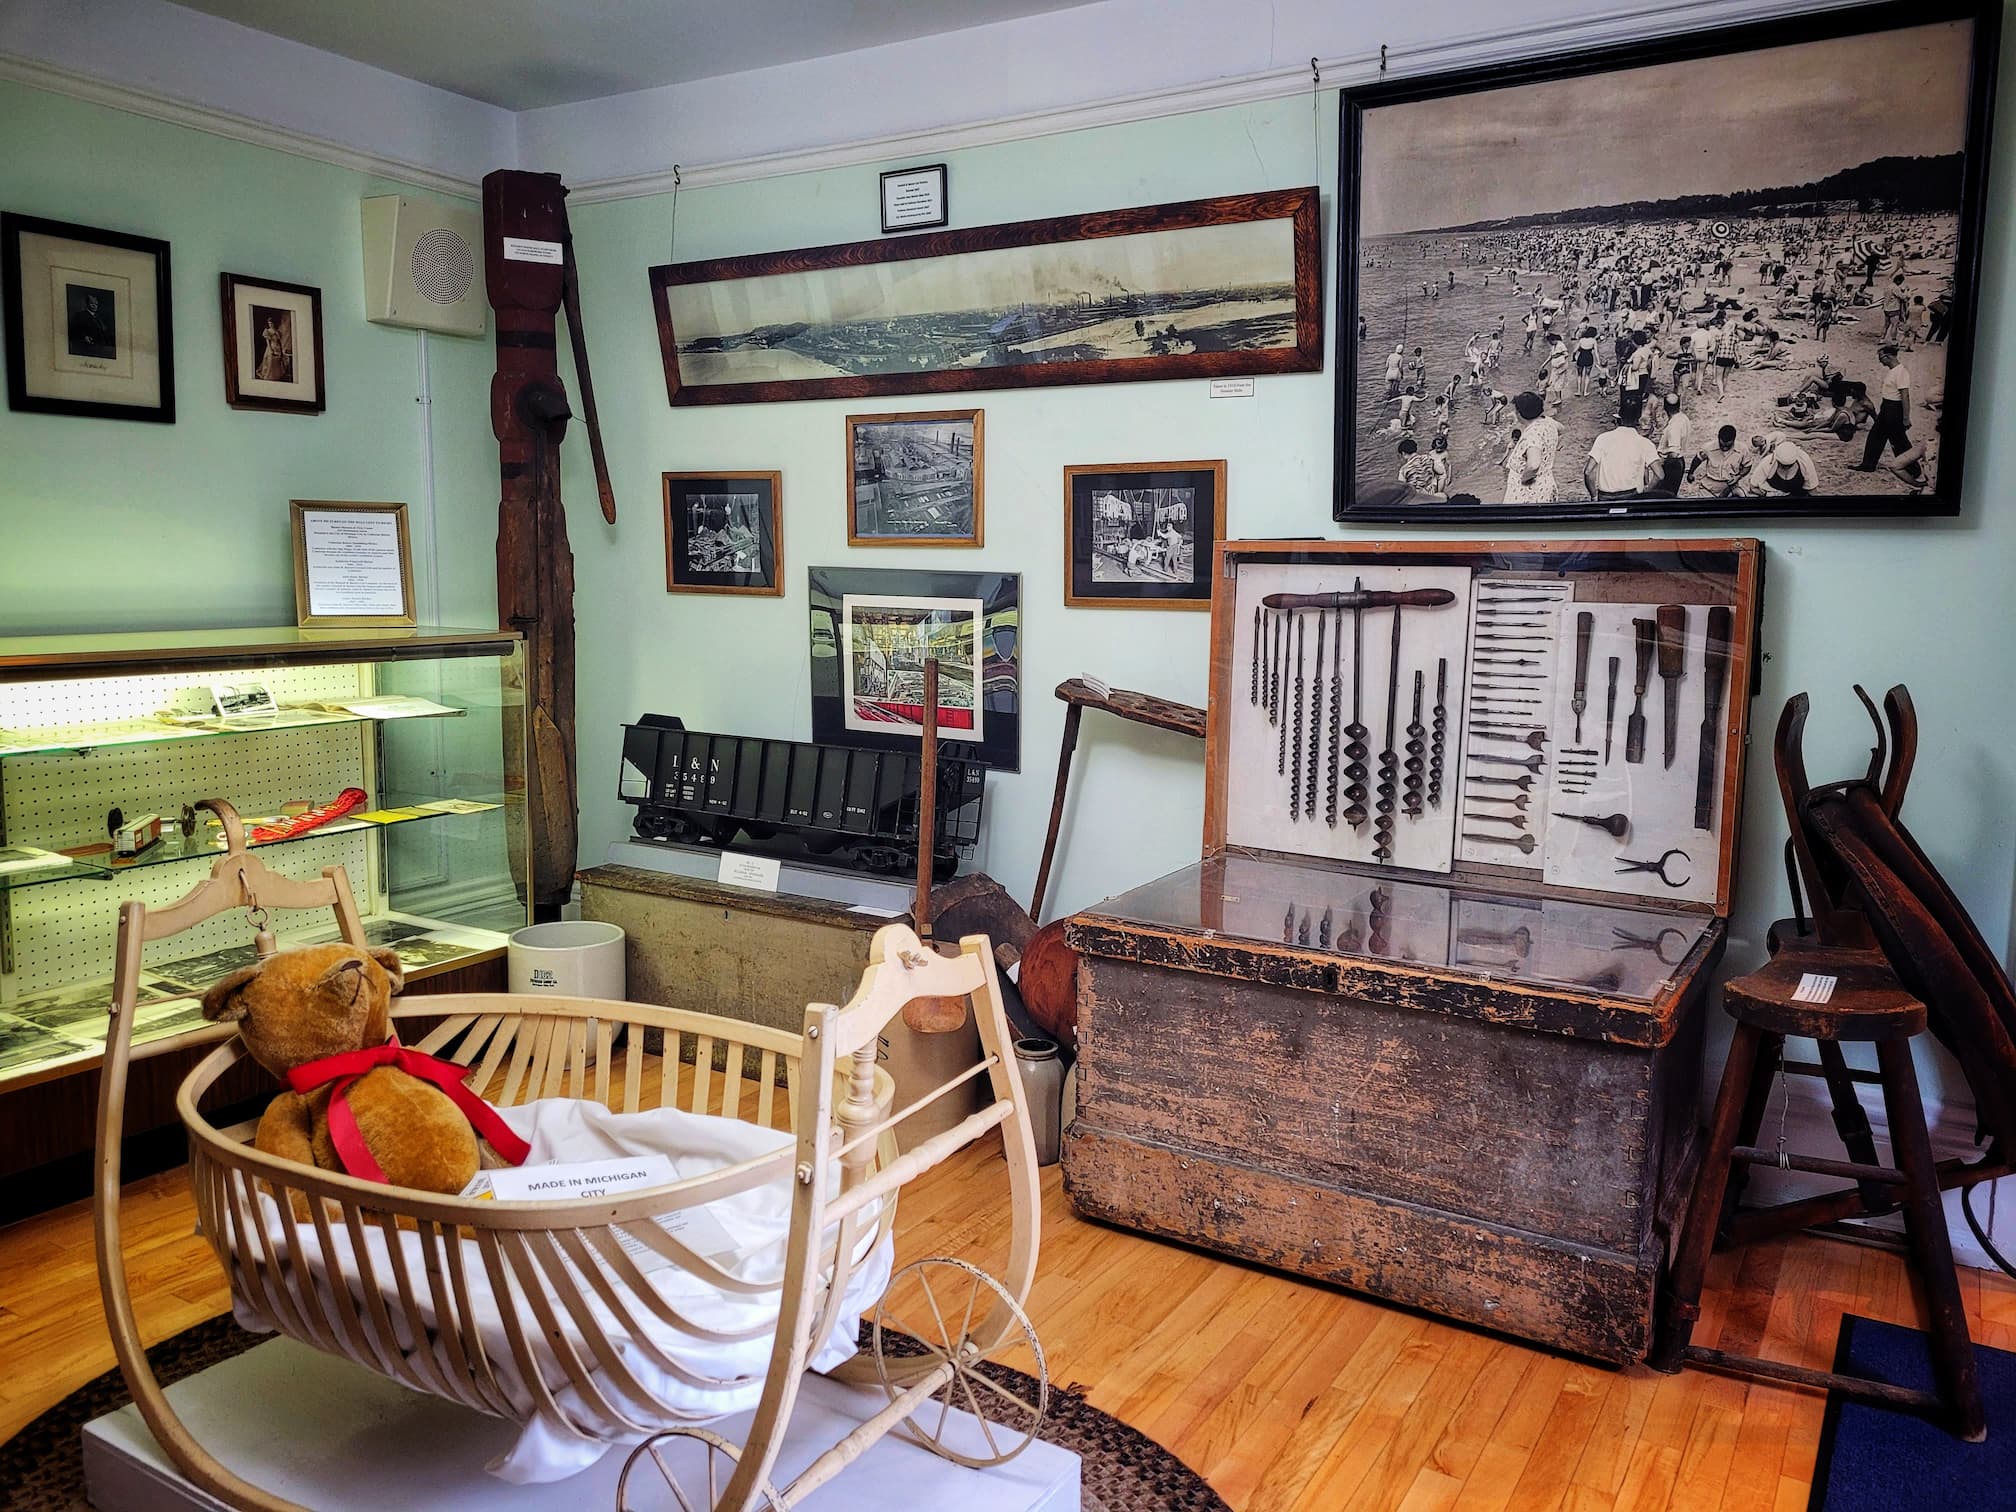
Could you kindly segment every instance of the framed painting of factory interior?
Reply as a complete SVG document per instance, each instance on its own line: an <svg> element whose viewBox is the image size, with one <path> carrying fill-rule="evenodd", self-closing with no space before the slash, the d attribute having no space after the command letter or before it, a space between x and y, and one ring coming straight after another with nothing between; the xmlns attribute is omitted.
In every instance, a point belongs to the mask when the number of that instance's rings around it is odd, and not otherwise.
<svg viewBox="0 0 2016 1512"><path fill-rule="evenodd" d="M1309 187L654 267L650 276L669 399L675 405L982 390L1042 385L1311 371L1322 368L1322 302L1317 189Z"/></svg>
<svg viewBox="0 0 2016 1512"><path fill-rule="evenodd" d="M847 417L847 459L850 479L848 534L849 546L931 545L980 547L984 540L983 411L963 410Z"/></svg>
<svg viewBox="0 0 2016 1512"><path fill-rule="evenodd" d="M1069 466L1065 470L1065 601L1068 606L1209 610L1212 555L1221 533L1227 463L1216 461Z"/></svg>
<svg viewBox="0 0 2016 1512"><path fill-rule="evenodd" d="M1487 521L1761 515L1938 515L1958 512L1967 437L1985 176L2001 7L1982 0L1934 0L1927 4L1874 4L1344 92L1341 114L1339 344L1335 374L1338 521Z"/></svg>
<svg viewBox="0 0 2016 1512"><path fill-rule="evenodd" d="M4 296L9 408L19 411L171 423L175 420L170 250L166 241L5 212L0 215L0 296Z"/></svg>
<svg viewBox="0 0 2016 1512"><path fill-rule="evenodd" d="M326 409L320 289L226 273L220 275L226 400L233 408L317 415Z"/></svg>
<svg viewBox="0 0 2016 1512"><path fill-rule="evenodd" d="M943 755L979 761L998 770L1019 771L1020 577L1016 574L816 567L809 570L811 678L813 739L820 744L913 751L922 740L924 662L935 657L940 667L938 733Z"/></svg>
<svg viewBox="0 0 2016 1512"><path fill-rule="evenodd" d="M781 511L781 473L773 471L669 473L663 475L667 592L782 596Z"/></svg>

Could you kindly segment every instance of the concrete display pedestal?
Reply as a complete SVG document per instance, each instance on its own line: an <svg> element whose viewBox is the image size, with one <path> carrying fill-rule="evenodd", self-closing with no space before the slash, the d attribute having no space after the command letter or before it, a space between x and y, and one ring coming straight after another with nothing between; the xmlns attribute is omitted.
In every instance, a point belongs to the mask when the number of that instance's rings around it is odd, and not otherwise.
<svg viewBox="0 0 2016 1512"><path fill-rule="evenodd" d="M614 1448L595 1466L566 1481L517 1487L490 1476L483 1467L513 1442L514 1426L411 1391L362 1368L283 1338L259 1346L169 1387L168 1397L199 1442L250 1482L319 1512L414 1507L449 1512L552 1512L615 1508L615 1485L628 1450ZM796 1505L806 1512L876 1512L890 1508L959 1508L963 1512L1080 1512L1080 1459L1040 1440L1007 1464L984 1471L966 1470L894 1435L882 1440L832 1482ZM89 1499L96 1512L224 1512L222 1504L187 1483L164 1455L130 1404L85 1426L83 1454ZM773 1480L779 1486L883 1404L880 1392L840 1386L814 1374L806 1380ZM750 1414L710 1425L731 1443L746 1436ZM666 1456L677 1468L695 1441L674 1440ZM659 1480L657 1501L642 1505L676 1505ZM964 1423L980 1445L977 1425Z"/></svg>

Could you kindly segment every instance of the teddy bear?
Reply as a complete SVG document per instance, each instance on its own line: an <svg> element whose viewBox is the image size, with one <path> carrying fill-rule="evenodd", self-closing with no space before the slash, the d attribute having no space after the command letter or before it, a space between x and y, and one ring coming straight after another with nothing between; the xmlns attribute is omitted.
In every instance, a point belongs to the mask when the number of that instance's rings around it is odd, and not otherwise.
<svg viewBox="0 0 2016 1512"><path fill-rule="evenodd" d="M460 1084L468 1069L397 1046L391 1031L391 1001L404 985L397 952L338 943L284 949L215 983L202 997L203 1017L213 1022L234 1022L252 1058L289 1086L270 1102L259 1122L254 1146L264 1153L327 1170L436 1193L459 1194L479 1170L478 1126L507 1159L524 1155L493 1110Z"/></svg>

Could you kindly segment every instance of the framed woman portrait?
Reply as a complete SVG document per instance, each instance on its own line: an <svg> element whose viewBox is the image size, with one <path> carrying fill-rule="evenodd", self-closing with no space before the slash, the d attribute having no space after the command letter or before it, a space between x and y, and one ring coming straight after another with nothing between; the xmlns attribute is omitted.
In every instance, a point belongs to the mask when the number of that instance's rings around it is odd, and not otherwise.
<svg viewBox="0 0 2016 1512"><path fill-rule="evenodd" d="M318 415L326 408L320 290L312 287L227 273L220 274L226 402L235 409Z"/></svg>

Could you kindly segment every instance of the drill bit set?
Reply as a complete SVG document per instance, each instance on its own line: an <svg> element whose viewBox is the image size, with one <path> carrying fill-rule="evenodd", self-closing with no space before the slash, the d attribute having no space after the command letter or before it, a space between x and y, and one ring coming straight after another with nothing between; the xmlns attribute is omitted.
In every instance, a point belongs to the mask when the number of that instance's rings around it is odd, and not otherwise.
<svg viewBox="0 0 2016 1512"><path fill-rule="evenodd" d="M1544 844L1547 817L1544 809L1506 808L1489 802L1493 778L1521 766L1543 786L1551 781L1556 760L1551 714L1563 608L1572 600L1573 586L1560 578L1515 579L1486 576L1475 580L1471 594L1473 626L1462 771L1462 811L1455 852L1458 860L1500 865L1528 865Z"/></svg>

